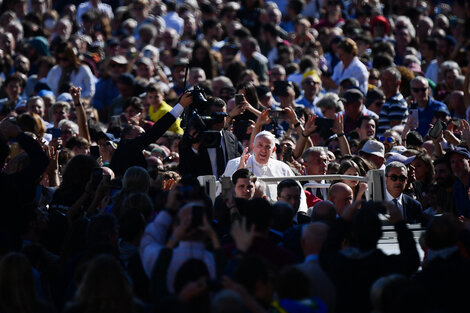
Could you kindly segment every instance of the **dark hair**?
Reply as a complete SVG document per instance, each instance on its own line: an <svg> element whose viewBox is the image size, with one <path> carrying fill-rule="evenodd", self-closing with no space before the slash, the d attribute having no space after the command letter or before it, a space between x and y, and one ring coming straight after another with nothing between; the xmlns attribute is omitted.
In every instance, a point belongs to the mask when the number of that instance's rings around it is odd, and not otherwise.
<svg viewBox="0 0 470 313"><path fill-rule="evenodd" d="M361 127L363 122L366 121L370 121L370 120L374 121L376 127L377 127L378 121L378 120L371 115L364 115L359 118L358 123L359 127Z"/></svg>
<svg viewBox="0 0 470 313"><path fill-rule="evenodd" d="M126 241L131 242L139 238L140 234L142 234L145 228L146 224L143 215L139 211L135 210L128 210L124 212L119 220L119 235L122 240Z"/></svg>
<svg viewBox="0 0 470 313"><path fill-rule="evenodd" d="M255 108L259 110L261 109L261 110L265 109L263 105L260 102L256 91L256 87L250 82L245 82L247 83L242 83L237 86L237 91L241 89L245 91L245 97L248 102Z"/></svg>
<svg viewBox="0 0 470 313"><path fill-rule="evenodd" d="M253 182L256 182L257 177L249 170L246 168L240 168L242 169L238 169L232 176L232 182L234 186L235 186L238 180L238 179L243 178L249 179Z"/></svg>
<svg viewBox="0 0 470 313"><path fill-rule="evenodd" d="M247 225L255 225L255 230L260 232L267 231L271 225L273 210L271 203L267 200L262 198L257 198L250 200L247 204L245 214L247 221Z"/></svg>
<svg viewBox="0 0 470 313"><path fill-rule="evenodd" d="M259 257L255 256L247 256L243 258L235 269L233 277L234 281L241 284L251 294L255 294L256 286L258 282L266 283L270 280L270 276L269 265L264 260Z"/></svg>
<svg viewBox="0 0 470 313"><path fill-rule="evenodd" d="M202 26L202 30L203 34L207 33L208 30L214 27L221 22L218 19L210 18L206 20L205 20Z"/></svg>
<svg viewBox="0 0 470 313"><path fill-rule="evenodd" d="M87 242L88 246L102 245L106 245L110 243L110 236L115 235L117 231L118 222L115 216L111 214L107 213L97 215L93 216L90 221L87 233Z"/></svg>
<svg viewBox="0 0 470 313"><path fill-rule="evenodd" d="M174 290L177 295L188 283L196 281L203 277L209 277L209 272L206 265L203 261L199 259L191 258L182 264L176 273L174 281Z"/></svg>
<svg viewBox="0 0 470 313"><path fill-rule="evenodd" d="M295 266L289 266L281 271L278 277L277 285L276 289L280 300L281 299L302 300L310 297L310 282L308 278L304 272Z"/></svg>
<svg viewBox="0 0 470 313"><path fill-rule="evenodd" d="M457 225L459 224L450 216L434 216L431 220L424 236L425 243L428 248L434 250L438 250L450 247L456 245L458 240Z"/></svg>
<svg viewBox="0 0 470 313"><path fill-rule="evenodd" d="M291 179L284 179L286 180L282 180L277 186L277 196L281 197L280 196L281 194L283 189L286 188L297 187L301 192L301 188L300 186L295 180Z"/></svg>
<svg viewBox="0 0 470 313"><path fill-rule="evenodd" d="M150 83L146 86L145 91L147 93L154 92L163 93L163 90L161 86L157 83Z"/></svg>
<svg viewBox="0 0 470 313"><path fill-rule="evenodd" d="M411 131L407 134L406 139L406 143L408 148L410 146L415 147L420 147L422 146L424 142L422 136L416 131Z"/></svg>
<svg viewBox="0 0 470 313"><path fill-rule="evenodd" d="M141 112L144 108L144 106L141 99L138 97L131 97L127 99L126 99L123 105L123 111L124 111L129 107L131 107Z"/></svg>
<svg viewBox="0 0 470 313"><path fill-rule="evenodd" d="M76 148L81 148L90 146L89 142L85 139L83 137L77 136L73 136L69 138L66 143L65 146L67 149L73 150L73 148L78 147Z"/></svg>

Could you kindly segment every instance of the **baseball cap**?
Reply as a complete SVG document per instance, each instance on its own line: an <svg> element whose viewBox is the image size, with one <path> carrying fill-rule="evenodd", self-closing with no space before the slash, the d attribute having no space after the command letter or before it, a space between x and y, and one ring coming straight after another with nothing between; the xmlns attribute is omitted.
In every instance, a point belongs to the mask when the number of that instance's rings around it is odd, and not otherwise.
<svg viewBox="0 0 470 313"><path fill-rule="evenodd" d="M142 57L137 60L136 65L144 64L150 67L154 66L153 65L153 63L150 58L146 57Z"/></svg>
<svg viewBox="0 0 470 313"><path fill-rule="evenodd" d="M70 93L61 93L56 99L56 101L73 102L73 99Z"/></svg>
<svg viewBox="0 0 470 313"><path fill-rule="evenodd" d="M128 60L123 56L122 55L118 55L113 57L112 56L111 61L116 63L119 64L128 64Z"/></svg>
<svg viewBox="0 0 470 313"><path fill-rule="evenodd" d="M371 154L384 158L385 150L384 146L381 142L374 140L368 140L364 145L360 152L365 152L363 153Z"/></svg>
<svg viewBox="0 0 470 313"><path fill-rule="evenodd" d="M350 89L346 91L340 99L343 103L350 103L360 101L362 102L364 96L361 91L360 91L357 89Z"/></svg>
<svg viewBox="0 0 470 313"><path fill-rule="evenodd" d="M463 156L467 159L470 159L470 152L466 149L462 147L455 147L455 149L448 152L450 156L451 155L455 153L458 154L459 154Z"/></svg>
<svg viewBox="0 0 470 313"><path fill-rule="evenodd" d="M416 156L415 155L408 157L405 156L397 153L393 153L387 160L385 164L386 165L387 165L392 162L397 161L402 163L406 165L408 165L414 160Z"/></svg>

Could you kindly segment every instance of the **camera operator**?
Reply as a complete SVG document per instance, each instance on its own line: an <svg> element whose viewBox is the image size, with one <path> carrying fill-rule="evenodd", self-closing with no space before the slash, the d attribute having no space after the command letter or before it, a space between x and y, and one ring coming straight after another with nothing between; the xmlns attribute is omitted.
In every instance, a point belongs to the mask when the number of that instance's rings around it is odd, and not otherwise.
<svg viewBox="0 0 470 313"><path fill-rule="evenodd" d="M132 166L140 166L146 168L146 162L142 152L149 144L153 143L164 134L188 106L192 103L192 93L184 93L182 96L178 104L176 104L171 111L167 113L153 125L149 131L138 134L135 138L131 138L127 139L123 138L119 143L118 147L113 156L110 166L115 173L117 177L121 177L127 169Z"/></svg>
<svg viewBox="0 0 470 313"><path fill-rule="evenodd" d="M233 133L224 129L226 122L226 104L222 99L215 97L211 97L203 105L203 109L199 108L199 115L204 116L207 130L220 133L220 144L217 136L213 137L214 142L207 144L203 134L204 130L190 122L186 127L186 131L179 145L180 157L179 170L182 175L190 174L195 177L205 175L214 175L218 178L222 175L229 160L239 157L243 150L236 137Z"/></svg>

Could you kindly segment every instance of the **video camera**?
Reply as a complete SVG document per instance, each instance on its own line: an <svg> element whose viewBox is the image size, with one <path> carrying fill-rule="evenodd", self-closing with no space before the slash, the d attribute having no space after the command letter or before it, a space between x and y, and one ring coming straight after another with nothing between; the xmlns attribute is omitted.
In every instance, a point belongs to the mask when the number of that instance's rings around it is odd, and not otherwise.
<svg viewBox="0 0 470 313"><path fill-rule="evenodd" d="M212 130L211 129L214 124L221 123L227 115L225 112L216 112L212 113L210 112L209 103L205 96L204 90L196 84L190 92L193 97L193 101L185 110L183 118L183 126L186 127L183 137L192 144L196 143L200 143L200 147L211 148L216 148L220 145L221 139L221 135L220 131Z"/></svg>

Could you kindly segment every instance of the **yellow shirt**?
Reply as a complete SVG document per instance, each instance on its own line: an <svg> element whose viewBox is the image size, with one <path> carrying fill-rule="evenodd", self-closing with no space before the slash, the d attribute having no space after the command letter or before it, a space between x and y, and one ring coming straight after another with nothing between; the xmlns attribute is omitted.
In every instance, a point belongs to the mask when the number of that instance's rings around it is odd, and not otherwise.
<svg viewBox="0 0 470 313"><path fill-rule="evenodd" d="M154 122L156 122L167 113L171 111L172 107L169 105L164 101L163 100L158 110L155 112L154 106L151 105L149 108L149 113L150 119ZM171 131L177 134L183 134L184 132L180 125L181 120L178 117L175 122L170 126L169 131Z"/></svg>

